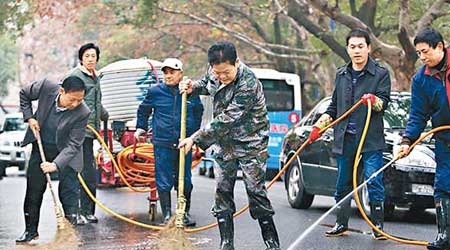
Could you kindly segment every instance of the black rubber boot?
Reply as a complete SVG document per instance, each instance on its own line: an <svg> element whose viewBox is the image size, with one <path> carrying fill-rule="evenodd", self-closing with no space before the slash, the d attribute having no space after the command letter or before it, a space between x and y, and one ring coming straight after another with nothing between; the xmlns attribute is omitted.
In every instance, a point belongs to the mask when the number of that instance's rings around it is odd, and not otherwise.
<svg viewBox="0 0 450 250"><path fill-rule="evenodd" d="M16 240L16 244L25 244L30 242L30 241L39 239L39 235L37 231L37 225L33 225L34 223L31 218L30 214L26 213L24 215L25 219L25 223L26 227L24 233L17 239Z"/></svg>
<svg viewBox="0 0 450 250"><path fill-rule="evenodd" d="M337 208L337 212L336 223L334 227L330 230L324 234L328 237L332 237L345 236L348 230L348 222L350 215L351 210L350 205L351 200L349 199L350 200L344 202L340 205Z"/></svg>
<svg viewBox="0 0 450 250"><path fill-rule="evenodd" d="M170 192L162 192L158 191L158 193L161 209L163 217L163 221L162 224L167 224L169 221L172 215L171 208L171 199Z"/></svg>
<svg viewBox="0 0 450 250"><path fill-rule="evenodd" d="M450 250L450 242L449 244L450 237L449 233L450 227L450 220L449 216L450 212L450 200L443 198L440 202L436 203L436 217L438 229L438 233L436 237L435 241L429 243L426 249L437 250Z"/></svg>
<svg viewBox="0 0 450 250"><path fill-rule="evenodd" d="M381 201L375 201L370 203L371 215L371 220L374 225L383 232L384 218L384 203ZM379 233L377 231L373 230L373 236L375 240L387 240L387 238Z"/></svg>
<svg viewBox="0 0 450 250"><path fill-rule="evenodd" d="M184 221L184 225L188 227L192 227L196 225L196 221L191 217L189 211L190 211L191 199L191 192L192 190L185 192L186 205L185 210Z"/></svg>
<svg viewBox="0 0 450 250"><path fill-rule="evenodd" d="M258 220L261 230L262 235L264 242L267 247L266 250L280 250L280 245L278 236L277 232L272 216L269 216L258 219Z"/></svg>
<svg viewBox="0 0 450 250"><path fill-rule="evenodd" d="M220 250L234 250L234 231L233 218L231 214L226 214L224 215L219 215L217 218L220 234L221 239L220 246Z"/></svg>

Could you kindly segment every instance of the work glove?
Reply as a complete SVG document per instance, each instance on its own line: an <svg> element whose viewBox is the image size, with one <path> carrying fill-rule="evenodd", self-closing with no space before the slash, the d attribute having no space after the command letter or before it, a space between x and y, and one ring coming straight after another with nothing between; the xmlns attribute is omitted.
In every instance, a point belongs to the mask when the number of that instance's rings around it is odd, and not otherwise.
<svg viewBox="0 0 450 250"><path fill-rule="evenodd" d="M192 86L193 82L192 80L187 78L188 77L183 77L183 78L178 85L179 90L182 95L185 91L187 94L191 94L192 92Z"/></svg>
<svg viewBox="0 0 450 250"><path fill-rule="evenodd" d="M137 142L141 141L140 140L140 137L144 135L147 132L143 129L139 128L137 128L134 134L134 137Z"/></svg>
<svg viewBox="0 0 450 250"><path fill-rule="evenodd" d="M368 93L370 94L364 94L361 98L363 104L366 105L367 105L369 100L370 100L371 104L374 105L376 100L376 96L372 94Z"/></svg>
<svg viewBox="0 0 450 250"><path fill-rule="evenodd" d="M400 145L398 153L400 156L400 158L407 157L410 152L410 148L411 140L409 138L405 137L403 137Z"/></svg>
<svg viewBox="0 0 450 250"><path fill-rule="evenodd" d="M316 126L313 126L308 139L309 143L311 143L315 141L316 140L321 137L320 128Z"/></svg>

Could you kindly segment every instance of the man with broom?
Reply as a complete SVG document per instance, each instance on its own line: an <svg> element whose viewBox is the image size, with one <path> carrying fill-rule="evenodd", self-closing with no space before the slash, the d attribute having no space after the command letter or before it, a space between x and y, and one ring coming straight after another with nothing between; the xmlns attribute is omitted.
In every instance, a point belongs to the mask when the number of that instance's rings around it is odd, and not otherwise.
<svg viewBox="0 0 450 250"><path fill-rule="evenodd" d="M176 183L178 179L179 169L179 152L177 147L180 136L180 123L181 117L182 97L178 89L178 85L181 81L183 76L183 64L179 59L173 58L165 59L161 68L164 74L164 83L154 85L149 88L145 98L139 106L137 113L137 120L135 137L139 142L139 137L145 134L148 127L148 122L150 115L153 115L152 120L152 142L154 146L155 170L156 183L160 203L163 215L163 224L167 224L172 215L171 208L171 197L170 193L173 186L178 190L178 184L174 183L174 171L176 176L175 181ZM188 151L185 160L184 190L183 194L186 199L186 206L184 218L184 226L195 226L196 222L190 215L191 195L193 188L191 177L192 152ZM187 130L187 134L190 135L200 127L203 111L203 107L198 96L187 99L187 115L186 120Z"/></svg>
<svg viewBox="0 0 450 250"><path fill-rule="evenodd" d="M81 171L83 166L83 153L82 146L85 136L85 129L90 114L90 110L83 101L85 90L84 82L78 77L71 76L65 79L60 85L46 79L34 82L20 90L20 108L24 116L24 120L28 122L29 126L23 141L23 146L32 143L33 147L26 176L27 180L27 186L24 204L25 232L16 240L16 244L27 243L39 237L38 228L40 213L40 209L47 183L45 174L57 171L59 175L58 195L64 210L65 215L69 222L75 224L78 207L79 193L77 173ZM42 162L37 140L34 135L33 130L40 134L47 161ZM35 99L39 102L37 110L33 114L32 103Z"/></svg>

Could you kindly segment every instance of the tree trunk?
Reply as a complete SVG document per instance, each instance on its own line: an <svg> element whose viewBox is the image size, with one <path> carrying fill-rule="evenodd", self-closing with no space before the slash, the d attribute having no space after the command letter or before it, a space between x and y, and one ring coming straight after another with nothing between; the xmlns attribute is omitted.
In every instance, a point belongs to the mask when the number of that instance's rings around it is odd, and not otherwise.
<svg viewBox="0 0 450 250"><path fill-rule="evenodd" d="M401 60L398 66L396 66L390 65L393 67L392 69L394 73L394 77L391 77L392 85L392 90L403 91L410 91L411 86L412 78L415 73L416 69L415 68L415 61L407 60Z"/></svg>

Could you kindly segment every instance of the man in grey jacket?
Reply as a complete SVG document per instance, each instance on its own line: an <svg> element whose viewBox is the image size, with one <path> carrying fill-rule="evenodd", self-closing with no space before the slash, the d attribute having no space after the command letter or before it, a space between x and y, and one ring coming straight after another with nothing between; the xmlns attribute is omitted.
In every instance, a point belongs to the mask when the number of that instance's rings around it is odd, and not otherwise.
<svg viewBox="0 0 450 250"><path fill-rule="evenodd" d="M45 79L35 82L23 88L20 92L20 107L25 120L30 124L23 141L23 146L32 143L33 147L27 172L27 186L24 204L24 213L26 228L24 233L15 242L19 244L25 243L38 238L38 229L40 209L47 182L44 174L57 171L59 175L59 181L58 192L66 217L70 222L75 223L78 206L79 192L76 174L83 169L83 156L82 145L85 135L85 130L90 112L89 108L84 104L85 86L82 80L77 77L68 77L63 81L62 86ZM47 162L42 162L37 143L32 130L39 130ZM32 103L33 100L38 100L38 108L33 115Z"/></svg>
<svg viewBox="0 0 450 250"><path fill-rule="evenodd" d="M369 55L371 49L369 35L365 30L355 29L346 36L347 48L351 61L337 71L335 81L335 87L330 105L327 110L314 125L309 138L310 143L320 137L320 130L339 117L361 99L366 106L369 100L372 105L372 113L367 135L362 150L362 159L364 171L364 177L368 178L383 166L383 151L386 147L384 137L383 114L390 100L390 92L391 84L388 70L377 64ZM367 114L367 107L360 106L347 118L337 124L334 128L334 145L332 150L336 155L338 170L335 197L336 202L341 201L352 189L352 180L353 164L357 147L359 143ZM382 181L383 177L382 173L368 183L368 188L371 211L371 220L379 229L383 230L384 214L384 186ZM326 236L331 237L344 235L348 229L348 222L350 214L350 198L337 207L336 224L334 228L326 232ZM375 231L373 235L376 240L387 239Z"/></svg>

